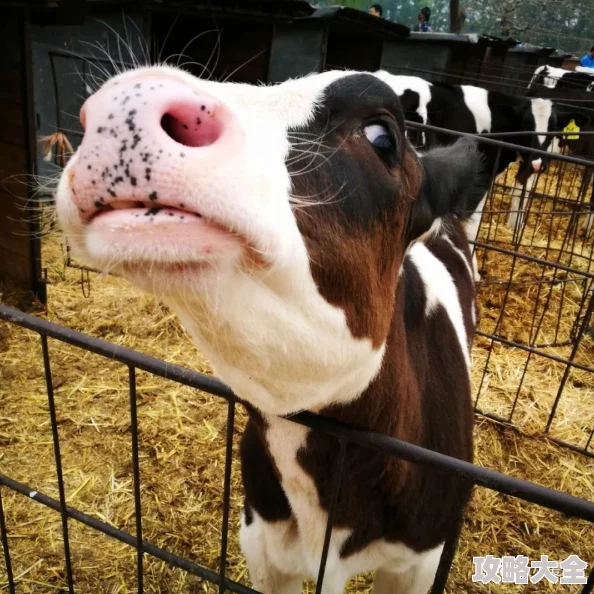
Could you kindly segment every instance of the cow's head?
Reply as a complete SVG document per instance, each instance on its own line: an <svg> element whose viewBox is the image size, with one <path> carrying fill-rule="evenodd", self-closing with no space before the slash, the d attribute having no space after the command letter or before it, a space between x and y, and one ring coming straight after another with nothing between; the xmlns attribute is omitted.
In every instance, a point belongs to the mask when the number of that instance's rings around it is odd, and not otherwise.
<svg viewBox="0 0 594 594"><path fill-rule="evenodd" d="M409 241L430 227L436 215L448 213L448 204L458 204L472 186L479 156L466 143L439 152L439 169L429 156L418 157L404 136L403 117L397 96L389 86L370 74L327 72L268 87L203 81L177 69L158 67L129 71L108 81L85 104L80 113L85 132L82 143L62 175L57 196L59 218L73 249L89 265L121 274L142 289L156 294L173 308L222 379L262 410L282 415L358 396L379 370L394 317L398 273ZM418 196L430 204L420 216L412 217Z"/></svg>

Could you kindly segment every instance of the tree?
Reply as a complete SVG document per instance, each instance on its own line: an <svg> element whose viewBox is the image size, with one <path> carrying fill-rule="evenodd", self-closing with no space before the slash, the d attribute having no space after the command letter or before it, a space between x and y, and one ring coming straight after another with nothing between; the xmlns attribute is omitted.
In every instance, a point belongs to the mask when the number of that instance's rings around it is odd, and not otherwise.
<svg viewBox="0 0 594 594"><path fill-rule="evenodd" d="M460 33L464 25L466 18L466 13L459 0L450 0L450 26L449 31L452 33Z"/></svg>

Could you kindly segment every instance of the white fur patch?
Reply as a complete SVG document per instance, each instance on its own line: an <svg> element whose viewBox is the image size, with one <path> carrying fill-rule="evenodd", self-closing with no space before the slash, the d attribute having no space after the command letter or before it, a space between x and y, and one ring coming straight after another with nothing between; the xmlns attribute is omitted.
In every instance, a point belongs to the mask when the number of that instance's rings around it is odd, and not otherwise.
<svg viewBox="0 0 594 594"><path fill-rule="evenodd" d="M531 99L531 108L535 123L535 132L548 132L549 120L552 114L553 108L552 101L545 99L538 98L536 99ZM538 135L538 139L542 146L545 141L547 136Z"/></svg>
<svg viewBox="0 0 594 594"><path fill-rule="evenodd" d="M433 84L419 77L402 75L393 75L385 71L376 71L375 75L391 87L400 98L407 89L417 93L419 97L419 105L416 112L421 118L423 123L427 125L428 119L428 104L431 100L431 89ZM425 145L425 132L421 131L422 145Z"/></svg>
<svg viewBox="0 0 594 594"><path fill-rule="evenodd" d="M460 303L456 287L453 279L442 262L433 255L424 244L414 243L407 254L416 267L424 284L427 299L426 314L428 318L440 304L444 308L454 328L468 368L470 367L470 360L467 337Z"/></svg>
<svg viewBox="0 0 594 594"><path fill-rule="evenodd" d="M536 80L537 77L546 70L545 75L543 81L544 86L548 88L555 88L562 76L570 71L560 68L552 67L547 65L543 65L536 69L532 78L529 86L532 86Z"/></svg>
<svg viewBox="0 0 594 594"><path fill-rule="evenodd" d="M266 523L254 512L254 522L248 527L242 520L241 539L242 549L247 560L251 578L257 588L281 594L297 594L301 591L298 586L302 579L317 579L328 514L319 506L317 489L313 480L301 467L296 458L298 450L305 444L309 429L276 416L266 415L268 427L266 434L268 444L292 510L294 520ZM339 594L343 592L345 583L352 576L382 568L389 572L393 586L390 594L427 594L419 589L409 589L411 579L432 585L442 547L420 554L401 543L388 543L382 540L373 541L361 551L346 558L340 558L340 550L352 532L348 529L333 529L325 573L323 590L325 594ZM277 585L277 590L265 589L272 584ZM404 586L398 587L400 581Z"/></svg>
<svg viewBox="0 0 594 594"><path fill-rule="evenodd" d="M402 75L393 75L385 71L378 71L374 74L392 88L399 97L403 95L406 90L415 91L419 96L419 106L417 110L418 115L422 118L423 123L427 124L428 116L428 104L431 100L431 89L433 84L419 77Z"/></svg>
<svg viewBox="0 0 594 594"><path fill-rule="evenodd" d="M462 85L462 89L465 103L473 115L475 120L477 132L479 133L490 132L492 124L492 116L488 102L488 91L478 87Z"/></svg>

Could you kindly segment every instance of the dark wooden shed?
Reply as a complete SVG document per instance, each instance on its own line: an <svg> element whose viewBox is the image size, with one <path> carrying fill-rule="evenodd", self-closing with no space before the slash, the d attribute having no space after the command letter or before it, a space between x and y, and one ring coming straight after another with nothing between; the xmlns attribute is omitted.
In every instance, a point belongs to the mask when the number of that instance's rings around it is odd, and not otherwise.
<svg viewBox="0 0 594 594"><path fill-rule="evenodd" d="M42 279L40 248L35 214L28 209L31 205L29 201L31 193L27 183L31 181L26 175L33 172L36 151L31 60L31 23L23 11L15 7L11 13L4 7L0 21L0 131L0 281L9 280L16 287L29 291L45 302L45 286Z"/></svg>
<svg viewBox="0 0 594 594"><path fill-rule="evenodd" d="M521 43L515 47L510 48L505 56L502 72L502 85L505 91L511 94L524 95L536 68L549 62L550 57L556 49Z"/></svg>
<svg viewBox="0 0 594 594"><path fill-rule="evenodd" d="M493 70L501 63L508 49L516 43L512 40L504 40L484 35L468 34L431 33L411 32L409 38L396 43L392 42L385 42L382 58L382 68L395 74L406 74L419 76L435 82L449 82L455 84L478 84L482 86L484 82L489 82L494 75Z"/></svg>

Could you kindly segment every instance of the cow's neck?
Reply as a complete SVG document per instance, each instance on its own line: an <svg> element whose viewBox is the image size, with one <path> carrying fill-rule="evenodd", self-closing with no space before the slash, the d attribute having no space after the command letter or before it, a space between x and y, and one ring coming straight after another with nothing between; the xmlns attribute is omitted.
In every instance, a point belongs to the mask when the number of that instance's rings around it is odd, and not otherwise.
<svg viewBox="0 0 594 594"><path fill-rule="evenodd" d="M390 332L387 339L382 365L377 375L359 397L347 403L326 407L319 411L321 415L355 426L400 439L418 443L421 438L420 422L421 404L419 385L412 367L405 329L404 315L406 282L399 282Z"/></svg>

